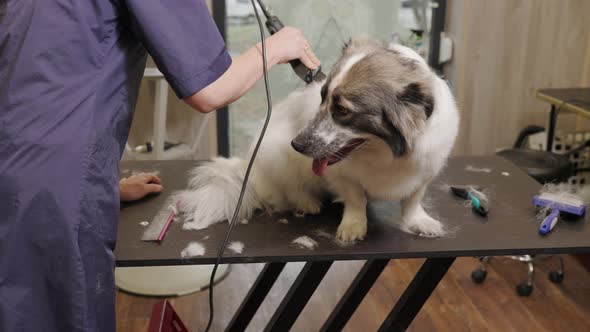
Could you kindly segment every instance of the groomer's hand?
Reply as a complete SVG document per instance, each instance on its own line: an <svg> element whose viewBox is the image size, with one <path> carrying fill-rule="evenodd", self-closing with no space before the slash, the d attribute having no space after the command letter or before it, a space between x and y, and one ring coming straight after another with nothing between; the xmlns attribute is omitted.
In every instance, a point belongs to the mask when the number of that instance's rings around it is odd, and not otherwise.
<svg viewBox="0 0 590 332"><path fill-rule="evenodd" d="M207 113L231 103L245 94L263 75L263 64L261 60L262 48L261 41L234 59L230 66L221 77L204 88L184 99L189 105L200 112ZM311 49L301 31L292 27L286 27L266 39L267 59L268 70L278 63L286 63L297 58L307 67L313 70L318 68L320 62Z"/></svg>
<svg viewBox="0 0 590 332"><path fill-rule="evenodd" d="M162 187L160 178L154 174L148 173L141 173L125 178L121 179L119 184L120 188L120 200L124 202L132 201L140 199L151 193L158 193L162 191L163 187Z"/></svg>
<svg viewBox="0 0 590 332"><path fill-rule="evenodd" d="M314 70L320 65L320 61L312 51L307 40L301 31L292 27L286 26L278 32L266 39L267 53L271 62L274 63L285 63L298 58L307 68ZM260 51L262 50L260 41L256 46Z"/></svg>

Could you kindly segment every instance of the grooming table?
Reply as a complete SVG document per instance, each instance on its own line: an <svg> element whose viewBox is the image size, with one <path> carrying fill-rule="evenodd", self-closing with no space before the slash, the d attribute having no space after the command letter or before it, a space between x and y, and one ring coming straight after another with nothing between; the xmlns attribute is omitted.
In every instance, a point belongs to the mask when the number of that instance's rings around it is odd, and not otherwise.
<svg viewBox="0 0 590 332"><path fill-rule="evenodd" d="M460 256L480 256L590 252L590 229L583 220L572 222L560 222L548 236L539 236L532 198L540 190L540 185L506 160L496 156L483 157L456 157L449 160L448 166L441 176L433 182L427 196L430 211L454 231L451 236L444 238L424 238L404 233L392 226L390 222L400 218L400 207L398 203L375 202L368 206L368 232L367 239L351 246L339 246L333 239L342 211L341 205L326 206L322 215L297 218L291 214L254 217L246 224L237 224L230 240L244 242L243 254L238 254L226 250L222 263L267 263L226 330L243 332L287 262L306 261L305 265L266 327L265 331L288 331L299 315L333 262L340 260L367 260L320 331L337 331L341 330L390 260L404 258L426 258L425 262L393 308L379 331L398 331L406 329L456 258ZM220 244L227 228L227 223L219 223L199 232L182 230L180 223L173 224L162 244L141 242L140 238L145 228L138 223L143 220L149 220L162 208L167 197L173 191L185 188L189 170L198 163L189 161L133 162L121 163L121 170L159 171L166 191L162 194L122 207L117 246L115 253L118 266L147 266L193 264L213 264ZM447 192L444 183L453 185L468 184L477 185L490 192L490 212L487 218L479 217L459 199ZM190 241L198 241L207 248L203 256L182 260L180 253ZM304 234L319 242L315 249L300 248L291 242ZM467 165L472 170L489 168L490 172L466 171ZM288 218L288 225L277 221L282 218Z"/></svg>

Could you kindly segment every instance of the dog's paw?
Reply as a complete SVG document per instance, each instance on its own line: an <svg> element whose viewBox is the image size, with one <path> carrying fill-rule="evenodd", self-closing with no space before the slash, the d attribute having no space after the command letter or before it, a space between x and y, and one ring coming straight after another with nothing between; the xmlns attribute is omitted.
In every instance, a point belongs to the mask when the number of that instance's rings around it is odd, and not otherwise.
<svg viewBox="0 0 590 332"><path fill-rule="evenodd" d="M315 214L319 214L321 211L321 201L312 198L308 198L306 199L302 199L295 203L295 210L296 210L298 214L302 214L305 215L310 214L314 215Z"/></svg>
<svg viewBox="0 0 590 332"><path fill-rule="evenodd" d="M346 243L364 239L366 235L367 231L367 222L342 222L337 229L336 239Z"/></svg>
<svg viewBox="0 0 590 332"><path fill-rule="evenodd" d="M420 214L422 215L405 218L400 226L401 230L402 230L408 233L414 234L425 237L440 237L446 234L445 228L441 222L431 217L426 214Z"/></svg>

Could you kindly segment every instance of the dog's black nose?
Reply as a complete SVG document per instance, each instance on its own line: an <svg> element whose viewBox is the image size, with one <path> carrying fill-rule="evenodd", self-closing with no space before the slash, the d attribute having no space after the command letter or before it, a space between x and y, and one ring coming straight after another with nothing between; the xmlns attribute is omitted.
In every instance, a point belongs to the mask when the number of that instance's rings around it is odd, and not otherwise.
<svg viewBox="0 0 590 332"><path fill-rule="evenodd" d="M303 153L304 149L304 145L300 143L295 140L292 140L291 144L292 146L297 152L302 153Z"/></svg>

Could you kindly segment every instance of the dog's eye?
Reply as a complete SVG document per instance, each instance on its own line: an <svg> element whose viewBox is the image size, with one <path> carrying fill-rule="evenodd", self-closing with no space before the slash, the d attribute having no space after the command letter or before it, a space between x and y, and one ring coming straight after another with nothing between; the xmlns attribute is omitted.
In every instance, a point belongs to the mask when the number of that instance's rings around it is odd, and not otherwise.
<svg viewBox="0 0 590 332"><path fill-rule="evenodd" d="M342 116L349 114L349 110L348 109L343 107L339 105L335 105L334 109L336 114Z"/></svg>

